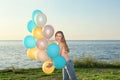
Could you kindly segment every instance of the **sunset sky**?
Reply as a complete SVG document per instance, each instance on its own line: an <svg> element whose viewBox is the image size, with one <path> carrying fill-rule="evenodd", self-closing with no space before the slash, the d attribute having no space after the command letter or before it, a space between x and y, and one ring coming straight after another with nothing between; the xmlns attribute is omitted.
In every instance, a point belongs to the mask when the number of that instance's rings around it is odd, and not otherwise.
<svg viewBox="0 0 120 80"><path fill-rule="evenodd" d="M33 11L37 9L41 10L47 17L47 23L45 24L50 24L54 27L55 31L60 30L64 32L66 39L71 40L120 40L120 0L0 0L0 40L23 40L23 38L27 35L32 35L27 29L27 24L30 19L31 21L32 13ZM54 39L54 35L53 37L50 39Z"/></svg>

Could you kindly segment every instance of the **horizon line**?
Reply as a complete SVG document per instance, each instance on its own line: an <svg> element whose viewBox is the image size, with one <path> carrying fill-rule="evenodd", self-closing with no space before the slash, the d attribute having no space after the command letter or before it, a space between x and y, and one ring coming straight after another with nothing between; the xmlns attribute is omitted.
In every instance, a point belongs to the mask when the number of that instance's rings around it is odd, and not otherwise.
<svg viewBox="0 0 120 80"><path fill-rule="evenodd" d="M112 41L112 39L90 39L89 39L90 40L96 40L100 41L98 40L105 41L109 41L107 40ZM17 40L13 39L9 40L5 39L6 40L0 40L1 41L24 41L22 40ZM70 40L66 40L66 41L75 40L77 41L80 40L78 41L82 40L80 41L86 40L88 39L69 39ZM50 41L56 41L52 39L51 39ZM120 40L120 39L113 39L114 40Z"/></svg>

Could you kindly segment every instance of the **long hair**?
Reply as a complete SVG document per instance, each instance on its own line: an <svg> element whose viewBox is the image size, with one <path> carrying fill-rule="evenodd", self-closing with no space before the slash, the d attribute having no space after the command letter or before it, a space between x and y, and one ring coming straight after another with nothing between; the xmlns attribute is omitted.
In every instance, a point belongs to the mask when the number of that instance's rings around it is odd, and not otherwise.
<svg viewBox="0 0 120 80"><path fill-rule="evenodd" d="M66 51L69 52L69 49L65 39L64 33L61 31L57 31L55 34L55 38L59 32L62 36L61 42L63 43Z"/></svg>

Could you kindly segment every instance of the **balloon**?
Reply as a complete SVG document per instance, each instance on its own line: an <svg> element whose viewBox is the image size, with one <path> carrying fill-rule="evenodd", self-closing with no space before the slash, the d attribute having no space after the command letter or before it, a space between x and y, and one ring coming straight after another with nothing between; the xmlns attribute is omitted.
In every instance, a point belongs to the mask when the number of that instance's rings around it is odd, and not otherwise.
<svg viewBox="0 0 120 80"><path fill-rule="evenodd" d="M38 61L43 62L44 62L50 59L47 54L45 50L39 50L37 53L36 58Z"/></svg>
<svg viewBox="0 0 120 80"><path fill-rule="evenodd" d="M50 25L46 25L45 27L44 25L43 34L43 35L48 39L52 37L54 33L54 28Z"/></svg>
<svg viewBox="0 0 120 80"><path fill-rule="evenodd" d="M32 34L36 39L41 38L43 38L44 37L42 32L42 28L37 26L37 27L34 28L32 32Z"/></svg>
<svg viewBox="0 0 120 80"><path fill-rule="evenodd" d="M61 69L65 67L66 63L66 61L64 57L62 56L57 56L55 59L54 57L53 64L54 65L56 69Z"/></svg>
<svg viewBox="0 0 120 80"><path fill-rule="evenodd" d="M28 48L34 48L36 45L36 41L34 37L30 35L25 37L23 42L25 47Z"/></svg>
<svg viewBox="0 0 120 80"><path fill-rule="evenodd" d="M48 41L48 45L54 43L52 41Z"/></svg>
<svg viewBox="0 0 120 80"><path fill-rule="evenodd" d="M59 46L55 43L51 44L49 44L46 50L47 50L47 53L49 57L53 59L54 58L57 56L58 56L58 55L60 51L60 50Z"/></svg>
<svg viewBox="0 0 120 80"><path fill-rule="evenodd" d="M50 74L54 71L55 67L54 66L48 67L46 67L50 64L52 64L52 62L53 61L49 60L45 62L44 62L42 66L42 69L44 73L49 74Z"/></svg>
<svg viewBox="0 0 120 80"><path fill-rule="evenodd" d="M30 20L27 25L27 28L29 32L33 32L32 31L36 26L36 24L31 20Z"/></svg>
<svg viewBox="0 0 120 80"><path fill-rule="evenodd" d="M42 11L38 10L34 10L32 14L32 20L34 21L35 16L40 13L42 13Z"/></svg>
<svg viewBox="0 0 120 80"><path fill-rule="evenodd" d="M46 24L47 20L46 15L42 13L40 13L36 15L34 19L35 23L40 26L42 27Z"/></svg>
<svg viewBox="0 0 120 80"><path fill-rule="evenodd" d="M47 40L45 38L41 38L37 40L37 47L42 50L46 49L48 44Z"/></svg>
<svg viewBox="0 0 120 80"><path fill-rule="evenodd" d="M35 48L28 49L27 52L27 56L31 59L36 59L37 51L38 53L38 48L35 47Z"/></svg>

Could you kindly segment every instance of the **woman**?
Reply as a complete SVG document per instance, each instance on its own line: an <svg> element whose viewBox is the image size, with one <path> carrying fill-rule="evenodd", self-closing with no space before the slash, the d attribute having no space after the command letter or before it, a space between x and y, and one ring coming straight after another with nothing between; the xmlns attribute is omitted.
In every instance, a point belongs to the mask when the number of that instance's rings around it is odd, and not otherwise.
<svg viewBox="0 0 120 80"><path fill-rule="evenodd" d="M55 34L55 41L56 39L58 46L59 44L60 50L60 55L64 57L66 61L67 62L65 67L64 67L62 72L63 74L63 80L69 80L69 79L73 80L77 80L74 69L74 67L73 63L70 59L68 55L69 51L69 49L66 42L64 35L62 31L57 31Z"/></svg>

